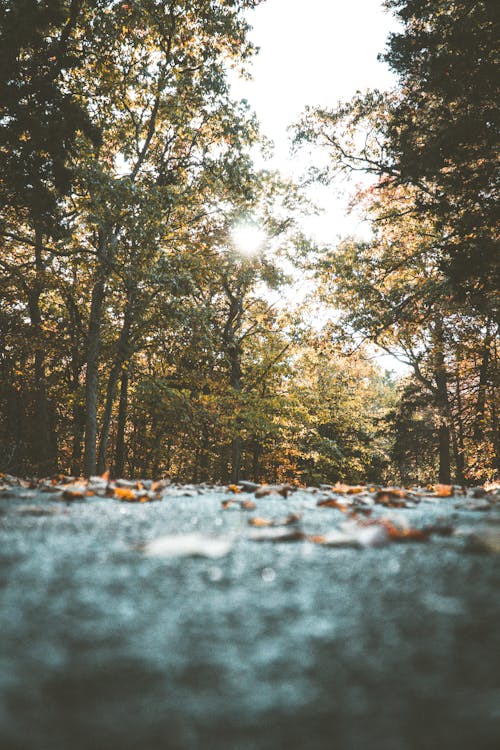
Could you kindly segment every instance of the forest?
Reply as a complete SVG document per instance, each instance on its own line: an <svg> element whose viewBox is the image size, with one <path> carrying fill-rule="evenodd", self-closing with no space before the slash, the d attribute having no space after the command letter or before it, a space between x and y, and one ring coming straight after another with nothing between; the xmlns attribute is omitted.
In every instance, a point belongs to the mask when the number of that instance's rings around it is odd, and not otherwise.
<svg viewBox="0 0 500 750"><path fill-rule="evenodd" d="M311 169L301 185L270 169L257 168L254 155L270 148L248 103L233 98L230 75L251 73L250 11L262 0L0 0L0 472L28 476L67 475L160 478L194 482L367 482L476 485L497 478L500 466L500 280L497 236L498 132L498 4L492 0L386 0L385 6L400 22L380 56L397 76L394 90L358 92L351 100L309 108L291 128L291 149L308 158ZM304 233L300 219L316 211L303 186L315 182L333 186L341 178L350 178L352 206L370 221L370 239L351 236L321 247ZM398 376L377 366L376 351L385 351L406 364L407 374ZM307 279L309 292L303 300L296 295L296 279Z"/></svg>

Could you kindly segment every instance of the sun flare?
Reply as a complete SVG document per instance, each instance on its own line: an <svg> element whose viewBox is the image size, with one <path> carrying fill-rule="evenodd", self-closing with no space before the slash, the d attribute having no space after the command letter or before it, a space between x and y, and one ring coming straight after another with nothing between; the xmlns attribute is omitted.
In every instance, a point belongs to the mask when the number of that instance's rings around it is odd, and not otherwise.
<svg viewBox="0 0 500 750"><path fill-rule="evenodd" d="M266 237L265 232L255 224L249 223L239 223L232 228L231 235L233 244L236 251L242 255L249 257L256 255L262 247Z"/></svg>

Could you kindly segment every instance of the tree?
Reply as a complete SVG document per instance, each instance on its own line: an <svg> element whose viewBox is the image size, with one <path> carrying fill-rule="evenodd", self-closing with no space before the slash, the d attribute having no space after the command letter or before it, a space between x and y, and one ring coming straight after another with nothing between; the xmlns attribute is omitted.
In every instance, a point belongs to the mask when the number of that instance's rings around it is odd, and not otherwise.
<svg viewBox="0 0 500 750"><path fill-rule="evenodd" d="M404 210L413 201L407 190L389 185L369 191L364 197L376 231L370 241L346 240L319 261L320 296L343 311L344 337L351 335L359 342L368 339L411 367L420 395L426 394L436 440L432 440L438 454L438 479L444 483L450 483L453 469L457 480L463 482L477 456L481 454L482 468L485 473L494 466L493 452L492 422L488 421L490 438L488 451L474 436L473 424L485 417L485 406L481 398L488 393L489 412L495 389L490 354L494 336L491 318L466 310L458 303L448 280L440 268L434 246L440 235L430 222L416 219L412 211ZM465 392L475 395L476 417L464 419ZM476 350L476 356L467 356L467 351Z"/></svg>
<svg viewBox="0 0 500 750"><path fill-rule="evenodd" d="M399 76L399 87L385 94L375 91L357 95L349 102L332 109L319 108L308 111L297 127L296 143L310 142L325 148L331 157L330 165L316 174L321 179L328 180L339 173L363 172L371 175L381 191L388 185L408 189L413 201L404 208L431 223L436 234L434 253L440 269L448 279L459 302L499 321L499 253L495 234L498 172L498 77L495 53L499 18L493 0L447 2L443 0L388 0L386 5L394 11L403 25L403 32L390 35L388 50L383 57Z"/></svg>
<svg viewBox="0 0 500 750"><path fill-rule="evenodd" d="M18 276L30 322L30 338L32 342L35 428L32 432L33 463L41 473L53 470L56 465L56 452L47 393L44 329L41 300L46 291L48 258L55 251L54 243L62 238L62 200L70 191L74 174L69 163L80 133L98 144L99 132L92 124L85 108L66 86L66 77L78 64L70 40L79 22L83 3L76 0L37 4L34 0L2 1L0 5L0 120L2 127L0 154L0 230L6 251L0 265L4 274Z"/></svg>
<svg viewBox="0 0 500 750"><path fill-rule="evenodd" d="M418 186L416 208L430 217L443 235L439 246L443 266L460 296L485 310L494 310L498 316L499 249L495 236L498 175L499 80L496 50L500 20L497 5L493 0L460 0L451 4L443 0L388 0L385 5L394 11L403 28L403 32L390 34L387 52L382 57L399 76L399 94L391 109L385 132L401 181Z"/></svg>

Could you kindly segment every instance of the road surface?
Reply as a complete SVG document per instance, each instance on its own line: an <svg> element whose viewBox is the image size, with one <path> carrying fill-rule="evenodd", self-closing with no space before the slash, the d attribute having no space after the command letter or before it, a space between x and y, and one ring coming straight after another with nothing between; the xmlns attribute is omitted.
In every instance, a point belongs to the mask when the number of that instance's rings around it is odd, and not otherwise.
<svg viewBox="0 0 500 750"><path fill-rule="evenodd" d="M423 750L469 748L478 750L500 748L500 651L499 554L475 550L469 541L472 530L498 528L498 504L488 511L457 509L459 498L430 499L411 509L374 508L374 516L396 519L413 527L451 525L456 532L449 536L431 535L427 542L389 543L383 546L328 547L309 540L337 528L346 518L337 508L317 508L317 493L299 491L286 498L271 496L256 500L257 509L222 508L221 501L230 497L220 490L174 490L160 502L127 503L105 497L66 502L51 495L16 487L0 496L0 746L5 750L321 750ZM257 516L275 520L292 513L303 514L299 525L306 538L289 541L255 541L247 519ZM155 552L154 539L195 532L232 548L215 550L212 557Z"/></svg>

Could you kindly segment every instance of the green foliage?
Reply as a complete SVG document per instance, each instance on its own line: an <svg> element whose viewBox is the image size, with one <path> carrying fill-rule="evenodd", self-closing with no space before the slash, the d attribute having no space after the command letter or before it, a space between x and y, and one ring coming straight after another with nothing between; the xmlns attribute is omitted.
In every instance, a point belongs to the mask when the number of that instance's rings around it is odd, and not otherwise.
<svg viewBox="0 0 500 750"><path fill-rule="evenodd" d="M2 128L2 142L0 150L0 200L7 206L17 209L28 209L31 216L49 232L56 231L53 215L60 197L68 193L73 175L69 160L75 151L78 133L83 133L98 144L100 132L92 123L85 108L66 84L67 76L79 67L80 62L74 52L71 41L80 11L79 4L57 0L41 3L30 0L2 0L0 7L0 117Z"/></svg>

